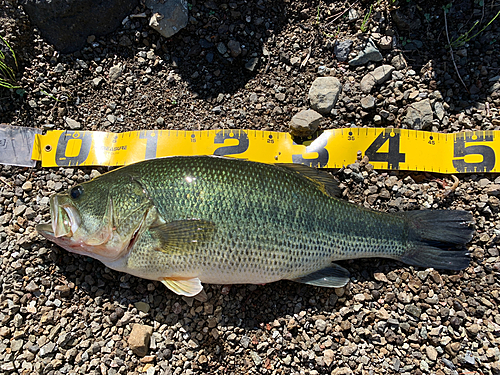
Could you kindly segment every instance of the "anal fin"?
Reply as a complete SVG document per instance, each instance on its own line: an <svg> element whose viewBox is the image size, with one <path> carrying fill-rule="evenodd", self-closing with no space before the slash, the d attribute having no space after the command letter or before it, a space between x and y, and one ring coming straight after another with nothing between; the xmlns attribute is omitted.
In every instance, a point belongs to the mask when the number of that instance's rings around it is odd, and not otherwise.
<svg viewBox="0 0 500 375"><path fill-rule="evenodd" d="M185 296L189 297L193 297L197 295L202 292L203 288L200 279L196 278L187 279L165 278L160 281L165 285L165 286L176 294Z"/></svg>
<svg viewBox="0 0 500 375"><path fill-rule="evenodd" d="M293 279L293 281L310 285L322 287L335 288L339 288L344 286L348 283L350 275L349 271L342 267L336 264L332 264L332 265L328 267L304 276L299 278Z"/></svg>

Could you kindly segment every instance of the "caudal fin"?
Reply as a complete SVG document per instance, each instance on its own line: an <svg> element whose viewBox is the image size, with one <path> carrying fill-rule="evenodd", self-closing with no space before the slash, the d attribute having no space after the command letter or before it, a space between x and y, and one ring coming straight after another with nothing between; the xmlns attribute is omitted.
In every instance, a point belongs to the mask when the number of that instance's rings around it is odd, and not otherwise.
<svg viewBox="0 0 500 375"><path fill-rule="evenodd" d="M423 267L430 267L438 269L459 270L466 268L470 263L469 255L465 246L473 237L474 229L470 226L473 222L472 214L466 211L438 210L423 210L400 213L408 221L409 227L409 248L403 255L400 260L405 263L416 266Z"/></svg>

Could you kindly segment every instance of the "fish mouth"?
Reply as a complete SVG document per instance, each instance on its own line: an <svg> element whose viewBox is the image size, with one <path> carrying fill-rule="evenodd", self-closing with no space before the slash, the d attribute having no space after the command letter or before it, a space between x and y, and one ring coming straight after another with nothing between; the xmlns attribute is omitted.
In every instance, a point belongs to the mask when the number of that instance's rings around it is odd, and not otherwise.
<svg viewBox="0 0 500 375"><path fill-rule="evenodd" d="M41 224L37 226L37 231L46 237L48 236L52 238L68 237L72 237L81 225L81 219L75 207L65 204L61 204L57 195L56 195L51 198L50 205L51 224Z"/></svg>

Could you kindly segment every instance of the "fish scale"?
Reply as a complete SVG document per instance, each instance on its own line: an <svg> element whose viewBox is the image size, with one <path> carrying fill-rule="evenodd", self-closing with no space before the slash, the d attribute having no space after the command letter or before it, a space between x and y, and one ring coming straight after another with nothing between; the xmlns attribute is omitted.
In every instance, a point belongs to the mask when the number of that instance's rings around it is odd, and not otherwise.
<svg viewBox="0 0 500 375"><path fill-rule="evenodd" d="M468 265L468 257L463 245L471 239L473 232L470 212L439 210L389 214L366 209L335 197L339 190L333 177L325 172L299 165L270 165L235 159L202 156L197 157L176 157L150 160L117 169L59 195L51 200L53 214L52 233L45 224L37 228L43 235L71 251L95 257L111 268L145 278L163 281L167 287L180 294L193 295L201 291L201 282L230 284L237 283L265 283L286 279L327 287L338 287L348 282L349 272L331 262L338 260L377 257L397 259L412 265L460 270ZM108 243L86 246L100 226L101 238L109 238ZM81 222L74 233L68 226L69 221L74 229L77 218Z"/></svg>

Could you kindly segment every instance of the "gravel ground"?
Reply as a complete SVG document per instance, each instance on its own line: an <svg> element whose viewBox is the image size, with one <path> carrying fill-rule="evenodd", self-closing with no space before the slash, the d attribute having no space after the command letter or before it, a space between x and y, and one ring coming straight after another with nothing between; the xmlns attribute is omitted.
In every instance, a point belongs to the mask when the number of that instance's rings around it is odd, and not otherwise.
<svg viewBox="0 0 500 375"><path fill-rule="evenodd" d="M0 165L0 373L45 374L203 374L207 373L298 374L500 374L500 279L499 239L500 178L495 175L461 175L454 191L452 177L425 173L384 173L361 161L336 172L346 200L384 211L436 208L466 209L474 213L477 233L470 245L471 265L461 273L418 269L388 260L341 262L353 275L346 289L329 290L288 282L265 285L205 286L209 298L205 303L172 294L160 284L111 271L97 261L68 253L35 234L35 224L49 221L48 196L86 180L106 168L23 169ZM189 26L167 41L148 28L146 18L132 18L113 34L100 38L90 38L83 51L61 56L39 36L15 1L0 1L0 30L16 51L21 67L18 77L24 94L0 89L0 122L41 128L122 131L142 129L206 129L237 128L287 131L291 116L308 107L307 92L317 76L336 76L344 87L335 108L322 120L321 129L355 126L416 127L407 114L424 102L432 107L429 121L422 128L443 132L500 129L499 21L454 52L459 77L448 52L442 5L446 2L414 1L347 4L339 1L215 1L191 2ZM467 31L475 20L490 20L499 11L499 2L455 1L447 16L448 35L453 39ZM355 57L370 38L381 52L382 60L354 66L340 60ZM385 63L395 68L390 78L365 91L362 86L363 77ZM351 54L343 56L342 47L347 39L352 41ZM373 5L366 26L362 21ZM134 14L149 11L139 7Z"/></svg>

